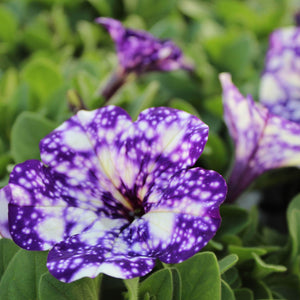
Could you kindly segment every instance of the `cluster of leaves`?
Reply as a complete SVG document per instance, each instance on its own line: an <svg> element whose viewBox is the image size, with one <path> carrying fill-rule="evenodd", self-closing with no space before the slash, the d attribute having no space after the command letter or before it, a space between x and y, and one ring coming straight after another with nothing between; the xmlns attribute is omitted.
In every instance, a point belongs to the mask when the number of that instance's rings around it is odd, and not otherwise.
<svg viewBox="0 0 300 300"><path fill-rule="evenodd" d="M287 211L287 216L289 235L283 235L272 229L259 225L257 208L253 208L250 212L237 206L223 206L222 210L223 224L214 240L209 243L204 250L182 263L173 265L162 265L159 261L153 272L144 279L136 278L123 281L100 274L96 279L84 278L69 284L62 283L49 274L46 267L47 252L34 251L30 252L19 248L10 240L4 239L0 240L0 299L7 299L82 299L134 299L153 299L170 300L179 299L202 300L219 299L226 300L277 299L300 299L300 195L292 200ZM27 270L21 272L15 270Z"/></svg>
<svg viewBox="0 0 300 300"><path fill-rule="evenodd" d="M3 0L0 7L0 187L5 185L13 165L32 158L39 159L39 140L73 114L72 107L76 107L78 98L74 91L81 97L88 108L93 109L104 104L99 91L117 65L117 59L110 36L92 20L99 16L110 16L122 20L126 26L147 30L159 38L170 38L181 47L184 53L195 64L195 71L192 75L181 71L163 74L159 73L148 74L127 83L109 102L125 108L134 119L146 107L163 105L185 110L200 117L210 128L209 140L199 163L204 167L224 173L229 167L232 148L223 122L220 86L218 82L218 72L229 71L243 92L257 95L259 78L263 65L268 36L273 29L292 23L293 1L283 0L258 1L254 0L241 1L237 0L165 0L155 4L150 0ZM69 284L60 283L48 273L45 264L47 252L28 252L19 248L9 240L0 239L0 299L96 299L100 297L142 299L300 299L300 197L292 201L287 211L287 230L289 234L284 235L273 229L262 225L261 213L256 207L249 211L236 206L223 206L221 211L223 219L221 228L214 240L200 253L183 263L171 266L162 265L158 262L155 270L146 278L124 281L100 275L97 279L85 279ZM289 190L291 176L281 172L270 177L265 176L259 181L258 188L267 187L272 190L280 183ZM286 207L291 195L275 190L276 197ZM293 172L292 182L299 182L299 172Z"/></svg>

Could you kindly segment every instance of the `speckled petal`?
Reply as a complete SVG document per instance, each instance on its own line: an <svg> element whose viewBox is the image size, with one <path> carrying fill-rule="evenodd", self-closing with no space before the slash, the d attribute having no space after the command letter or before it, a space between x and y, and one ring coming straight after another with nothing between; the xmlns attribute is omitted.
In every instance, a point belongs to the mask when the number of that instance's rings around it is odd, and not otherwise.
<svg viewBox="0 0 300 300"><path fill-rule="evenodd" d="M83 189L81 185L77 186L68 186L66 177L61 174L56 173L53 169L45 167L42 163L36 160L30 160L16 166L10 176L10 185L12 198L9 205L9 209L10 231L15 242L23 248L30 250L46 250L51 248L55 244L71 235L83 232L91 227L96 220L103 216L109 216L113 218L119 215L118 210L122 211L114 199L110 198L106 194L102 194L92 187Z"/></svg>
<svg viewBox="0 0 300 300"><path fill-rule="evenodd" d="M134 123L131 131L127 131L122 138L126 139L126 144L120 149L124 156L118 160L123 169L119 169L119 173L125 175L121 177L128 189L135 189L137 197L146 201L149 188L154 184L158 185L164 188L173 174L179 170L188 167L193 166L201 154L207 141L208 135L208 126L196 117L185 112L170 108L159 107L148 109L142 112L136 122ZM129 176L132 181L127 180L129 169L132 173L134 169L137 176Z"/></svg>
<svg viewBox="0 0 300 300"><path fill-rule="evenodd" d="M229 74L221 74L220 78L223 88L224 116L227 126L235 144L235 161L228 184L230 199L234 199L259 175L268 170L281 167L292 166L300 166L300 126L296 123L274 115L258 103L254 102L251 97L244 98L233 84Z"/></svg>
<svg viewBox="0 0 300 300"><path fill-rule="evenodd" d="M180 69L192 70L192 66L185 62L181 51L171 40L159 40L147 32L138 30L128 29L124 27L119 21L109 18L99 17L95 21L105 27L111 36L115 43L119 61L120 64L126 72L131 72L133 71L139 73L151 71L170 71Z"/></svg>
<svg viewBox="0 0 300 300"><path fill-rule="evenodd" d="M266 106L271 113L278 115L295 122L300 123L300 50L300 27L287 27L287 28L276 30L270 35L269 48L266 56L265 67L262 76L260 86L260 102Z"/></svg>
<svg viewBox="0 0 300 300"><path fill-rule="evenodd" d="M221 219L219 213L219 206L225 200L227 187L224 179L217 172L195 168L197 169L185 170L177 173L170 179L169 186L163 194L157 193L153 193L149 199L150 203L147 204L146 212L141 218L137 219L128 227L124 229L115 243L113 251L114 255L124 255L135 256L140 255L144 256L157 257L167 263L178 263L192 256L207 244L207 243L215 234L220 225Z"/></svg>
<svg viewBox="0 0 300 300"><path fill-rule="evenodd" d="M8 218L8 204L11 198L11 193L9 185L8 185L1 189L0 190L0 238L1 236L5 238L11 239L11 236L9 231Z"/></svg>
<svg viewBox="0 0 300 300"><path fill-rule="evenodd" d="M65 122L41 141L40 145L42 161L56 171L66 176L68 185L73 186L84 191L86 186L89 194L95 190L109 198L113 198L112 205L117 202L126 209L132 209L130 201L126 199L120 194L119 189L122 183L116 167L120 145L120 137L132 124L131 118L123 109L113 106L106 107L92 111L80 111L74 116Z"/></svg>
<svg viewBox="0 0 300 300"><path fill-rule="evenodd" d="M150 272L154 266L155 260L152 258L140 256L139 257L133 256L116 255L111 253L115 241L120 232L120 228L124 224L124 220L113 219L105 219L105 223L106 229L103 225L103 220L90 230L80 235L73 236L58 244L49 252L48 261L47 265L51 274L61 281L70 282L85 277L95 277L100 273L104 273L110 276L125 279L144 275Z"/></svg>

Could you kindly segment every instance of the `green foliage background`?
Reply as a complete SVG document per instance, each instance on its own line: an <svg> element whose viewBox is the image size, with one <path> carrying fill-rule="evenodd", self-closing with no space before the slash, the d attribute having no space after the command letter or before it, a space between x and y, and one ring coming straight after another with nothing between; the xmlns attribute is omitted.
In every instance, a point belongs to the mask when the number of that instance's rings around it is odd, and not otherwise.
<svg viewBox="0 0 300 300"><path fill-rule="evenodd" d="M191 75L181 71L169 73L151 73L130 81L110 100L111 104L123 106L135 119L141 110L151 106L169 106L185 110L199 116L210 128L209 141L198 164L226 175L230 167L233 152L232 145L223 121L220 85L218 81L218 74L224 71L231 72L234 81L243 93L250 93L257 99L260 74L263 68L269 35L274 29L293 24L293 15L300 5L291 0L164 0L155 2L148 0L1 0L0 9L0 187L7 184L9 174L14 164L33 158L39 159L38 146L40 139L72 115L67 92L75 89L88 108L93 109L104 104L99 91L118 64L113 42L105 30L92 21L99 16L109 16L119 19L128 27L147 30L159 38L170 38L181 47L185 55L195 66L195 73ZM30 252L17 248L10 240L0 239L0 299L99 299L169 299L229 299L300 299L300 198L296 197L286 209L293 196L299 192L299 171L295 169L271 171L255 182L253 193L244 198L241 205L250 207L249 202L259 194L261 204L249 210L236 206L223 206L221 210L223 221L220 231L203 251L182 264L167 266L158 263L153 273L139 280L123 281L100 275L94 280L86 278L68 285L58 282L45 269L46 253ZM276 226L271 226L275 217Z"/></svg>

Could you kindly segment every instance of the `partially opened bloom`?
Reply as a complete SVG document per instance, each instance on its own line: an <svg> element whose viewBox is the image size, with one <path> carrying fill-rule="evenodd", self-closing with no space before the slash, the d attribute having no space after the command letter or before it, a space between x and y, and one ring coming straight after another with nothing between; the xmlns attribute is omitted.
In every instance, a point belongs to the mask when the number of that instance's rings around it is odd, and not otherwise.
<svg viewBox="0 0 300 300"><path fill-rule="evenodd" d="M273 32L270 37L269 44L269 48L266 56L265 67L261 80L260 87L260 102L262 103L273 113L295 122L300 123L300 27L288 27L290 28L279 29Z"/></svg>
<svg viewBox="0 0 300 300"><path fill-rule="evenodd" d="M86 276L95 277L101 272L120 278L130 278L144 275L151 271L157 258L166 263L178 263L190 257L202 248L214 235L220 224L219 206L224 200L227 186L219 173L198 168L191 169L202 152L207 139L208 127L197 118L187 113L169 108L151 108L141 113L137 121L132 122L129 116L123 109L111 105L94 111L80 111L43 139L40 144L42 162L35 160L30 160L16 166L10 176L11 199L9 206L9 220L10 232L14 241L20 246L29 250L45 250L50 249L47 266L52 274L61 281L70 282Z"/></svg>
<svg viewBox="0 0 300 300"><path fill-rule="evenodd" d="M8 204L11 198L10 186L5 186L4 188L0 189L0 237L9 238L11 238L9 230L8 221Z"/></svg>
<svg viewBox="0 0 300 300"><path fill-rule="evenodd" d="M220 78L223 89L224 118L235 146L235 160L228 183L228 201L232 201L257 177L267 170L283 167L292 166L300 166L300 125L273 114L266 108L259 103L255 103L250 95L244 97L234 85L231 80L230 74L222 73Z"/></svg>
<svg viewBox="0 0 300 300"><path fill-rule="evenodd" d="M170 71L180 69L184 69L191 70L191 66L185 62L181 51L171 40L161 40L144 31L125 28L120 21L109 18L101 17L96 19L96 22L104 26L111 36L115 43L119 62L125 72L132 72L141 73L151 71Z"/></svg>

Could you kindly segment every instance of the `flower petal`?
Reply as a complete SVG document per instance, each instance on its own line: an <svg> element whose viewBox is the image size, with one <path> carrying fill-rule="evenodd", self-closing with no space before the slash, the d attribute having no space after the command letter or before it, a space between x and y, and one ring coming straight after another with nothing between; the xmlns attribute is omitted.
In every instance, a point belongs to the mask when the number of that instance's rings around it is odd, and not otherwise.
<svg viewBox="0 0 300 300"><path fill-rule="evenodd" d="M140 200L145 199L147 193L153 184L158 184L162 187L168 183L170 176L179 170L194 165L196 161L201 154L207 141L208 135L208 126L196 117L185 112L170 108L157 107L148 109L142 112L136 122L134 123L131 131L127 131L122 137L126 142L120 151L123 156L118 159L120 163L119 171L124 182L128 189L136 189L135 193ZM129 170L136 170L135 176L128 176Z"/></svg>
<svg viewBox="0 0 300 300"><path fill-rule="evenodd" d="M86 276L91 277L95 277L100 273L104 273L110 276L125 279L144 275L150 272L154 266L155 262L154 258L144 257L133 257L121 255L113 255L111 251L114 245L116 239L120 232L120 228L124 225L124 220L120 220L102 219L90 230L79 235L73 236L55 246L49 253L47 265L51 274L61 281L70 282Z"/></svg>
<svg viewBox="0 0 300 300"><path fill-rule="evenodd" d="M9 231L8 218L8 206L9 202L11 199L11 193L9 185L8 185L1 189L0 190L0 238L1 236L5 238L11 239L11 236Z"/></svg>
<svg viewBox="0 0 300 300"><path fill-rule="evenodd" d="M280 29L273 32L270 37L269 48L266 57L265 68L261 78L260 91L260 102L266 106L270 112L283 117L291 121L300 122L300 54L299 50L300 44L300 27L289 27L284 29Z"/></svg>
<svg viewBox="0 0 300 300"><path fill-rule="evenodd" d="M114 255L144 256L157 257L164 262L169 263L178 263L192 256L207 244L207 243L215 234L220 225L221 219L219 213L219 206L225 200L226 194L226 184L223 178L216 172L198 168L179 172L170 179L169 187L165 190L163 194L152 194L149 200L153 202L148 207L146 214L132 223L128 227L124 229L115 243L113 251ZM156 196L159 200L154 199Z"/></svg>
<svg viewBox="0 0 300 300"><path fill-rule="evenodd" d="M93 111L81 111L68 120L42 140L40 144L41 152L41 157L43 162L59 173L63 174L67 177L68 185L77 186L85 183L94 189L101 190L103 194L107 192L126 209L132 209L130 201L122 196L118 190L122 184L120 177L115 166L118 160L117 157L120 146L120 135L132 125L131 117L122 109L113 106L109 106Z"/></svg>
<svg viewBox="0 0 300 300"><path fill-rule="evenodd" d="M9 205L9 209L10 231L15 242L23 248L33 250L45 250L50 249L53 245L69 236L82 232L94 225L92 224L102 216L109 216L113 218L122 217L122 209L109 194L98 190L84 182L77 185L69 185L65 176L54 171L50 168L45 167L41 162L35 160L31 160L16 166L10 176L10 185L12 198Z"/></svg>
<svg viewBox="0 0 300 300"><path fill-rule="evenodd" d="M255 102L250 97L244 98L233 84L229 74L221 74L220 78L223 88L224 116L227 126L235 144L235 161L228 184L230 199L234 199L259 175L268 170L281 167L296 166L300 166L300 125L270 113L267 109Z"/></svg>

